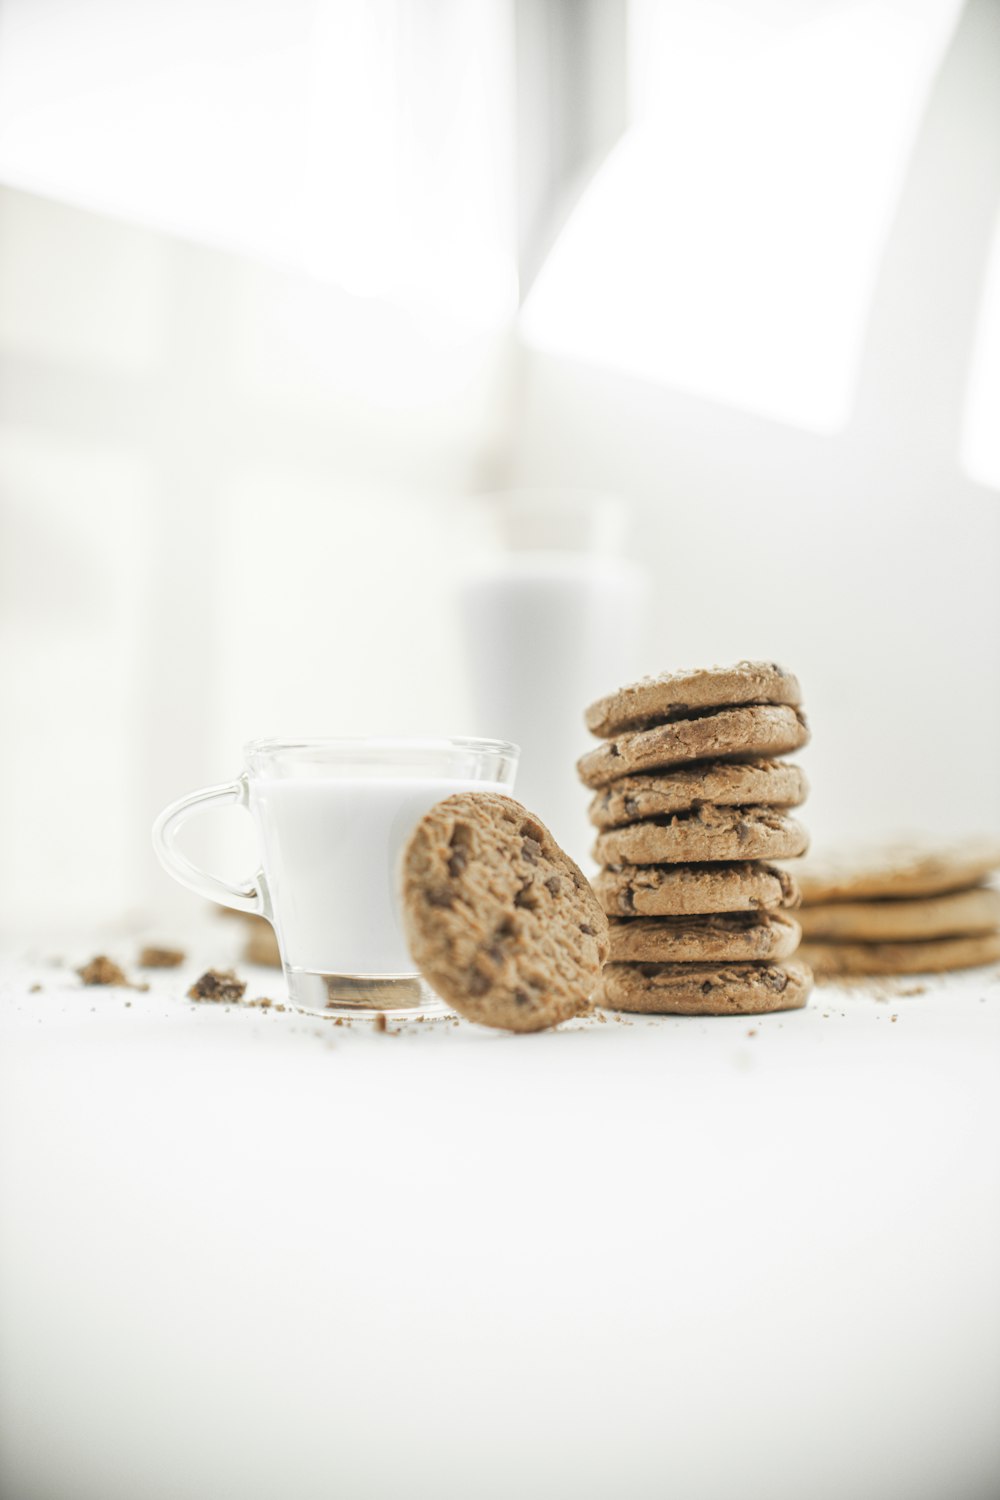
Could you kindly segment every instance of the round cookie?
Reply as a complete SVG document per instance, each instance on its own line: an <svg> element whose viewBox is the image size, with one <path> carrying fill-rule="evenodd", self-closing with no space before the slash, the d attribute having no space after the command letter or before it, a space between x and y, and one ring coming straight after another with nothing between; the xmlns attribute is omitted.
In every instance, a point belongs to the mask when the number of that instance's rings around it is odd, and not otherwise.
<svg viewBox="0 0 1000 1500"><path fill-rule="evenodd" d="M1000 839L993 838L934 845L913 843L887 845L881 848L841 852L809 860L797 873L804 899L810 904L884 897L935 895L972 886L1000 867Z"/></svg>
<svg viewBox="0 0 1000 1500"><path fill-rule="evenodd" d="M799 901L798 887L793 877L781 867L758 861L732 863L652 866L617 865L599 871L592 885L604 910L610 915L626 916L699 915L797 906Z"/></svg>
<svg viewBox="0 0 1000 1500"><path fill-rule="evenodd" d="M796 751L808 742L809 732L802 710L787 705L752 705L706 712L696 717L678 719L614 739L585 754L576 764L582 782L594 788L603 787L623 776L698 760L713 759L751 759Z"/></svg>
<svg viewBox="0 0 1000 1500"><path fill-rule="evenodd" d="M598 1002L605 1008L650 1014L710 1015L749 1015L804 1007L812 985L812 976L806 964L792 961L785 964L634 964L610 963L604 968Z"/></svg>
<svg viewBox="0 0 1000 1500"><path fill-rule="evenodd" d="M664 820L641 822L601 833L594 843L593 857L600 864L647 864L793 858L803 853L808 846L808 836L801 824L777 811L766 807L703 807L675 814Z"/></svg>
<svg viewBox="0 0 1000 1500"><path fill-rule="evenodd" d="M991 887L976 887L932 897L889 898L860 902L833 902L803 908L800 917L803 933L810 939L856 942L894 942L974 935L1000 929L1000 891Z"/></svg>
<svg viewBox="0 0 1000 1500"><path fill-rule="evenodd" d="M804 772L794 763L776 760L750 760L697 763L661 773L623 777L595 794L589 806L589 820L601 830L656 817L666 816L706 804L726 806L793 806L801 804L806 798L808 785Z"/></svg>
<svg viewBox="0 0 1000 1500"><path fill-rule="evenodd" d="M687 717L692 710L746 704L786 704L794 707L801 703L801 689L795 676L774 663L743 661L732 667L689 670L660 674L623 687L592 704L585 712L585 721L593 734L607 738L663 720Z"/></svg>
<svg viewBox="0 0 1000 1500"><path fill-rule="evenodd" d="M696 962L725 963L756 962L790 957L799 945L800 929L795 919L776 911L758 911L683 917L638 918L612 920L610 927L610 960L620 962L684 963Z"/></svg>
<svg viewBox="0 0 1000 1500"><path fill-rule="evenodd" d="M513 799L487 792L464 792L441 801L419 821L409 840L402 858L402 910L407 941L416 966L433 988L463 1016L483 1024L525 1033L547 1028L588 1009L609 947L607 920L586 878L538 820Z"/></svg>
<svg viewBox="0 0 1000 1500"><path fill-rule="evenodd" d="M986 965L1000 961L1000 931L988 934L894 943L803 942L799 951L801 957L813 967L817 977L892 975L943 972Z"/></svg>

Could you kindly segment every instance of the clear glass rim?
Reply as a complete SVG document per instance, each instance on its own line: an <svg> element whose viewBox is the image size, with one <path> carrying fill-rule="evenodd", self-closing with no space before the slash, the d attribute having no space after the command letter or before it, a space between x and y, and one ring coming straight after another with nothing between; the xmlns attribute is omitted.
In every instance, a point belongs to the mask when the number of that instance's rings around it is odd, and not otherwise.
<svg viewBox="0 0 1000 1500"><path fill-rule="evenodd" d="M432 737L306 736L302 737L268 737L247 741L243 748L244 760L248 762L252 756L265 753L339 749L356 752L364 750L411 752L446 752L456 751L519 758L521 749L516 743L495 739L472 737Z"/></svg>

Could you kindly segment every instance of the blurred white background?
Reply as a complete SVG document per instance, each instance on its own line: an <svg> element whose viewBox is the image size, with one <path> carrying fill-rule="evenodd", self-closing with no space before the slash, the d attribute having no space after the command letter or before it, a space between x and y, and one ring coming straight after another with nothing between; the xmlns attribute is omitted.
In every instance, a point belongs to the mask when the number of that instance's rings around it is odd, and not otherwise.
<svg viewBox="0 0 1000 1500"><path fill-rule="evenodd" d="M1000 423L1000 6L989 0L481 0L130 0L4 0L0 7L0 589L4 926L19 932L183 910L189 900L153 863L147 832L155 811L180 792L235 774L243 740L265 734L506 732L475 721L455 598L466 572L470 495L504 486L566 485L620 493L634 506L630 553L653 574L643 671L755 656L780 658L801 675L814 728L809 819L816 842L869 831L1000 829Z"/></svg>

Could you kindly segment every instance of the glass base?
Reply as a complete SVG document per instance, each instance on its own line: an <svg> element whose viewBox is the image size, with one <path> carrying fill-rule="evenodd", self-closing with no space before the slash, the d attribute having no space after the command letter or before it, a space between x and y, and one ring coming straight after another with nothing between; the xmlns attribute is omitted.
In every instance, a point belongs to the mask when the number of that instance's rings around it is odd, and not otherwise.
<svg viewBox="0 0 1000 1500"><path fill-rule="evenodd" d="M325 1018L374 1018L383 1014L405 1019L450 1015L450 1009L419 975L347 975L323 973L285 967L290 1004L302 1012Z"/></svg>

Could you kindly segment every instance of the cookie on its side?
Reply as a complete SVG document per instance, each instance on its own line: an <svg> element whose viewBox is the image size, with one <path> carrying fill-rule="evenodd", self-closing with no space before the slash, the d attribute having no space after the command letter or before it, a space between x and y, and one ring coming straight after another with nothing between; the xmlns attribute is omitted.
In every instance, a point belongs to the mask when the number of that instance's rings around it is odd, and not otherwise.
<svg viewBox="0 0 1000 1500"><path fill-rule="evenodd" d="M678 719L616 738L585 754L576 764L582 782L593 788L601 788L623 776L708 759L755 759L788 753L804 746L810 737L803 711L787 705L756 705L705 711L694 718Z"/></svg>
<svg viewBox="0 0 1000 1500"><path fill-rule="evenodd" d="M802 942L798 955L813 968L817 977L898 975L947 972L951 970L980 967L1000 961L1000 931L989 934L894 943Z"/></svg>
<svg viewBox="0 0 1000 1500"><path fill-rule="evenodd" d="M593 857L599 864L651 864L795 858L808 848L808 836L802 825L779 811L765 807L724 807L704 806L657 820L648 820L600 833L594 844Z"/></svg>
<svg viewBox="0 0 1000 1500"><path fill-rule="evenodd" d="M749 1015L800 1008L805 1005L812 986L812 976L806 964L794 961L782 964L766 963L720 965L716 964L644 964L608 963L603 972L599 1002L605 1008L649 1014L712 1015Z"/></svg>
<svg viewBox="0 0 1000 1500"><path fill-rule="evenodd" d="M704 805L789 807L801 804L806 798L808 785L804 772L795 764L777 760L756 760L695 763L659 773L623 777L595 795L590 804L588 818L597 827L603 830L700 807Z"/></svg>
<svg viewBox="0 0 1000 1500"><path fill-rule="evenodd" d="M800 930L796 919L777 911L756 911L696 916L614 919L610 924L611 961L667 963L738 963L780 960L792 956L799 944Z"/></svg>
<svg viewBox="0 0 1000 1500"><path fill-rule="evenodd" d="M594 879L594 889L603 908L609 915L629 916L696 915L794 907L799 901L798 887L793 877L779 866L758 861L729 863L656 866L619 865L602 869Z"/></svg>
<svg viewBox="0 0 1000 1500"><path fill-rule="evenodd" d="M609 948L607 920L586 878L538 819L512 799L493 793L464 791L439 802L417 823L402 858L402 909L407 939L415 964L432 987L463 1016L482 1024L524 1033L544 1029L588 1010Z"/></svg>
<svg viewBox="0 0 1000 1500"><path fill-rule="evenodd" d="M802 908L799 918L806 939L854 942L901 942L983 934L1000 929L1000 891L991 887L976 887L932 897L885 898L853 902L831 902Z"/></svg>
<svg viewBox="0 0 1000 1500"><path fill-rule="evenodd" d="M652 722L687 716L692 710L746 704L785 704L795 707L801 703L801 689L795 676L774 663L743 661L732 667L686 670L660 674L623 687L592 704L585 712L587 727L597 736L607 738Z"/></svg>

